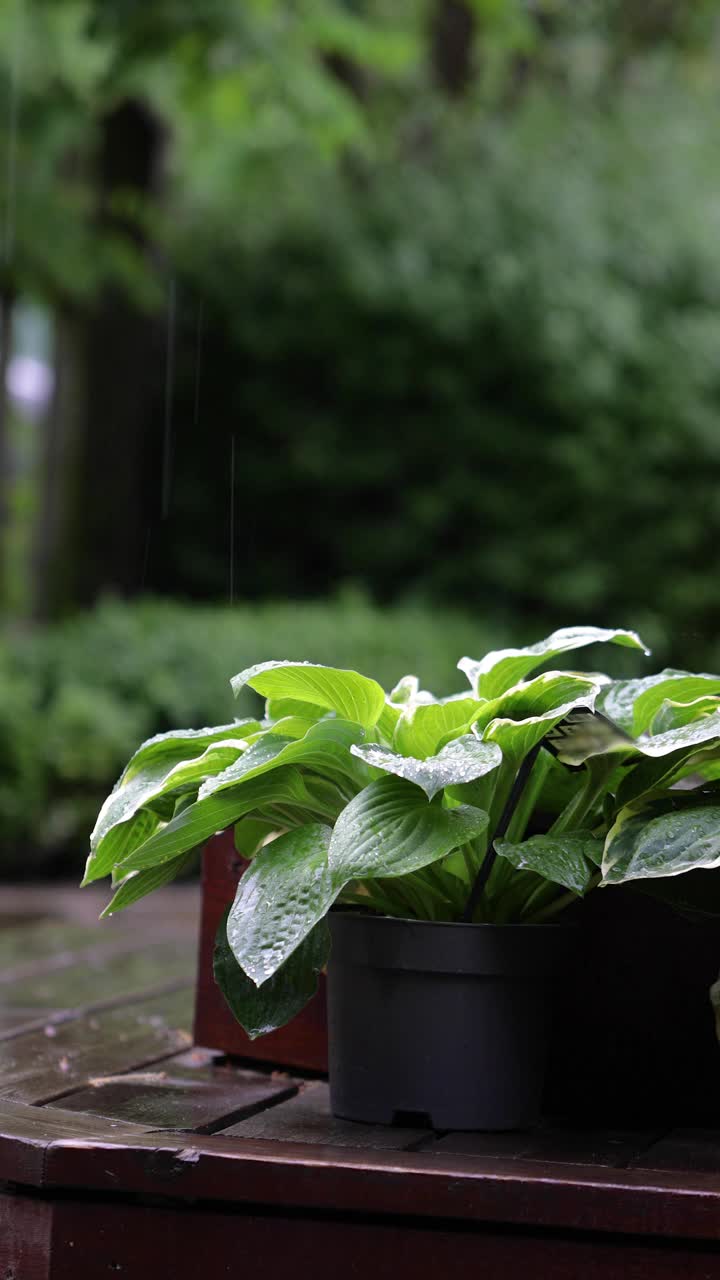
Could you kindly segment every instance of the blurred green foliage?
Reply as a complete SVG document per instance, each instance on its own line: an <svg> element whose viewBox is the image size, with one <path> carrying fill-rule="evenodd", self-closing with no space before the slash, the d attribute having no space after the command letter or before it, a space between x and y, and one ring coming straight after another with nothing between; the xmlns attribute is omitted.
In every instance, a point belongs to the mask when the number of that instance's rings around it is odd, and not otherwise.
<svg viewBox="0 0 720 1280"><path fill-rule="evenodd" d="M202 449L194 448L194 308L188 302L186 385L180 399L174 507L155 566L154 588L222 593L227 586L229 445L234 436L237 459L237 582L242 593L323 594L345 578L358 581L382 599L432 598L487 615L622 621L688 652L688 663L700 665L720 622L714 552L720 533L720 263L715 223L720 189L715 160L715 125L698 99L635 93L573 118L564 106L539 95L512 116L477 128L455 123L428 143L421 158L376 165L355 185L329 179L306 216L268 213L265 238L204 243L196 271L213 340L204 349L202 369Z"/></svg>
<svg viewBox="0 0 720 1280"><path fill-rule="evenodd" d="M379 610L361 596L348 591L334 603L266 604L250 609L188 606L167 601L145 601L132 606L108 600L93 612L29 633L7 634L0 639L0 867L3 874L61 870L79 874L87 849L87 840L100 804L140 742L157 731L225 722L260 709L261 701L249 690L235 702L228 683L232 675L258 661L292 657L365 670L390 687L409 670L418 673L425 684L443 694L465 685L454 665L460 652L480 653L492 646L497 634L481 619L477 624L451 612L436 613L413 607Z"/></svg>

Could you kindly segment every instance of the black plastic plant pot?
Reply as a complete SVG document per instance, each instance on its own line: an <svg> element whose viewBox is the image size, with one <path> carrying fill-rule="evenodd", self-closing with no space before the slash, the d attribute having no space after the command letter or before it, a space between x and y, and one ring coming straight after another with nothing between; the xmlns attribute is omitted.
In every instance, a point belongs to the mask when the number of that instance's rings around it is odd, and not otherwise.
<svg viewBox="0 0 720 1280"><path fill-rule="evenodd" d="M530 1128L538 1121L543 1087L552 990L566 963L572 929L556 925L457 924L404 920L340 910L330 914L332 949L328 977L329 1062L332 1112L337 1116L376 1124L426 1124L434 1129L503 1130Z"/></svg>

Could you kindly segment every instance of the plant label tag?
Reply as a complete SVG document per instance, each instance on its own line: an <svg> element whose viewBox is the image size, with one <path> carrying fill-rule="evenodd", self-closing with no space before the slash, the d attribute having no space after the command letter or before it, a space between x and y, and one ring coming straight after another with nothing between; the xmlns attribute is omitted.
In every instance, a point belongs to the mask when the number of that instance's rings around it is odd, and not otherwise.
<svg viewBox="0 0 720 1280"><path fill-rule="evenodd" d="M602 714L583 707L574 709L551 729L543 740L543 745L562 763L570 767L579 767L590 757L612 751L622 750L634 744L634 739L619 726Z"/></svg>

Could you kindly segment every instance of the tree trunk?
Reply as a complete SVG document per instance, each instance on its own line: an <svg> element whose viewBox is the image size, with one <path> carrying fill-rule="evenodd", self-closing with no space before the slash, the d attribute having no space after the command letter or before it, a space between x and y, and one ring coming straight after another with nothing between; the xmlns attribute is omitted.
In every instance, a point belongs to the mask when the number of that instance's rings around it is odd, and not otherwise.
<svg viewBox="0 0 720 1280"><path fill-rule="evenodd" d="M473 48L476 23L471 7L463 0L436 0L430 27L431 54L434 77L439 87L451 96L458 97L464 93L473 78Z"/></svg>
<svg viewBox="0 0 720 1280"><path fill-rule="evenodd" d="M12 348L13 297L6 289L0 292L0 608L5 606L7 598L8 542L13 465L10 438L10 419L7 389L7 376Z"/></svg>
<svg viewBox="0 0 720 1280"><path fill-rule="evenodd" d="M106 286L90 308L72 318L64 312L58 323L59 386L46 441L42 508L37 545L36 615L51 616L92 602L106 589L128 596L141 588L147 527L158 508L152 481L158 453L162 450L162 323L134 303L118 286ZM163 134L157 122L139 104L123 103L105 120L99 177L99 225L133 240L138 250L147 253L150 273L150 246L143 242L137 228L123 221L112 208L111 197L116 190L134 191L146 199L158 192Z"/></svg>

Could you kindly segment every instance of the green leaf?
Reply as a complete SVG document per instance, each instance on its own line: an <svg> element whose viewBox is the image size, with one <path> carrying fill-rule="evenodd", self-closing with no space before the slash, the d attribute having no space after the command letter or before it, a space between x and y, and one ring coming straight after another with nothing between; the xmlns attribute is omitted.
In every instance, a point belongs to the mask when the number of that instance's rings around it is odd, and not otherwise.
<svg viewBox="0 0 720 1280"><path fill-rule="evenodd" d="M720 698L712 695L706 695L694 699L688 702L665 700L655 714L650 729L652 735L659 735L665 732L682 727L704 717L720 711Z"/></svg>
<svg viewBox="0 0 720 1280"><path fill-rule="evenodd" d="M290 831L262 849L240 879L236 896L228 918L227 933L230 948L241 967L258 987L267 982L325 915L339 891L333 884L328 864L331 829L320 824L310 824Z"/></svg>
<svg viewBox="0 0 720 1280"><path fill-rule="evenodd" d="M245 749L247 740L237 735L226 739L218 734L200 751L201 743L205 742L209 731L203 730L201 739L196 731L193 738L194 754L180 758L169 745L170 741L176 741L178 735L166 735L150 741L155 749L166 743L163 755L148 755L142 767L133 771L128 767L103 805L90 838L93 880L107 873L109 852L103 843L113 828L126 823L141 808L171 793L198 788L207 776L224 771ZM92 853L97 853L98 857L93 860ZM191 740L183 738L183 744Z"/></svg>
<svg viewBox="0 0 720 1280"><path fill-rule="evenodd" d="M271 777L259 777L195 802L119 863L124 870L134 870L159 865L204 842L211 836L233 824L241 817L274 804L303 805L307 799L307 791L302 777L298 770L287 768L273 773Z"/></svg>
<svg viewBox="0 0 720 1280"><path fill-rule="evenodd" d="M351 751L368 765L403 778L422 788L430 800L445 787L473 781L495 769L502 762L502 752L496 744L480 742L475 735L467 735L449 742L438 754L428 759L419 759L401 755L375 744L352 746Z"/></svg>
<svg viewBox="0 0 720 1280"><path fill-rule="evenodd" d="M336 822L330 846L329 861L333 882L339 892L349 880L402 876L432 863L482 833L487 828L488 816L484 811L467 806L460 806L451 810L444 809L438 804L430 804L421 788L399 777L385 777L371 783L347 805Z"/></svg>
<svg viewBox="0 0 720 1280"><path fill-rule="evenodd" d="M276 721L290 717L298 717L313 720L317 720L328 714L327 708L294 698L269 698L266 702L265 713L268 720Z"/></svg>
<svg viewBox="0 0 720 1280"><path fill-rule="evenodd" d="M256 777L287 764L297 764L326 776L349 780L353 784L359 774L349 750L365 736L359 724L337 719L327 719L312 725L301 739L287 739L278 734L268 734L256 740L239 759L223 772L205 782L198 793L202 799L220 790L236 785L240 780Z"/></svg>
<svg viewBox="0 0 720 1280"><path fill-rule="evenodd" d="M109 874L115 864L144 844L159 826L159 819L157 815L145 809L138 809L129 820L114 826L105 836L101 845L91 852L87 860L82 887Z"/></svg>
<svg viewBox="0 0 720 1280"><path fill-rule="evenodd" d="M684 674L674 672L671 676L657 682L646 688L636 697L633 708L633 733L640 734L648 731L662 705L668 700L677 703L687 703L708 695L720 695L720 676Z"/></svg>
<svg viewBox="0 0 720 1280"><path fill-rule="evenodd" d="M717 680L718 677L698 675L685 671L666 667L662 672L636 679L611 681L601 692L598 699L598 708L616 723L635 736L649 729L656 709L666 699L679 697L677 691L689 681ZM657 702L655 696L647 697L657 689Z"/></svg>
<svg viewBox="0 0 720 1280"><path fill-rule="evenodd" d="M461 659L457 666L467 675L475 695L479 697L494 698L506 691L544 663L565 652L598 643L612 643L641 650L647 655L649 651L635 632L619 629L612 630L593 627L569 627L557 630L545 639L533 645L520 649L507 649L489 652L483 659L478 661L468 658Z"/></svg>
<svg viewBox="0 0 720 1280"><path fill-rule="evenodd" d="M239 965L232 951L227 936L227 913L218 931L214 956L214 977L233 1015L252 1039L269 1033L285 1025L300 1012L316 992L319 974L327 964L330 950L330 936L326 921L320 921L268 981L258 987Z"/></svg>
<svg viewBox="0 0 720 1280"><path fill-rule="evenodd" d="M427 704L415 704L404 711L398 720L395 730L393 746L400 754L422 759L435 755L441 742L450 735L456 736L466 731L483 705L471 697L465 697Z"/></svg>
<svg viewBox="0 0 720 1280"><path fill-rule="evenodd" d="M259 664L245 670L231 681L236 696L246 684L268 698L289 698L333 711L341 718L366 727L374 727L385 705L385 693L378 683L351 670L343 670L309 663L273 662Z"/></svg>
<svg viewBox="0 0 720 1280"><path fill-rule="evenodd" d="M131 905L156 889L173 881L190 862L195 850L193 849L166 863L140 871L129 873L119 886L110 902L101 914L101 918L109 917Z"/></svg>
<svg viewBox="0 0 720 1280"><path fill-rule="evenodd" d="M578 677L550 672L540 676L525 685L519 685L491 705L491 711L500 706L503 714L495 716L481 731L479 721L474 731L482 734L483 741L497 741L506 760L516 767L542 738L573 710L582 706L592 710L600 686L589 678Z"/></svg>
<svg viewBox="0 0 720 1280"><path fill-rule="evenodd" d="M160 762L187 760L196 757L217 741L236 739L245 740L263 728L256 719L246 719L213 728L173 731L156 735L144 742L132 757L123 773L120 782L128 782L141 771Z"/></svg>
<svg viewBox="0 0 720 1280"><path fill-rule="evenodd" d="M234 828L234 842L236 851L244 858L248 860L253 857L265 838L276 828L274 823L269 819L248 817L237 822Z"/></svg>
<svg viewBox="0 0 720 1280"><path fill-rule="evenodd" d="M633 808L622 810L607 836L602 863L603 884L619 884L631 880L672 876L695 869L720 867L720 805L717 794L701 797L689 792L651 803L639 811Z"/></svg>
<svg viewBox="0 0 720 1280"><path fill-rule="evenodd" d="M496 852L518 869L530 870L548 880L582 896L591 886L603 853L603 841L594 837L591 832L578 832L567 834L534 836L520 843L495 841Z"/></svg>

